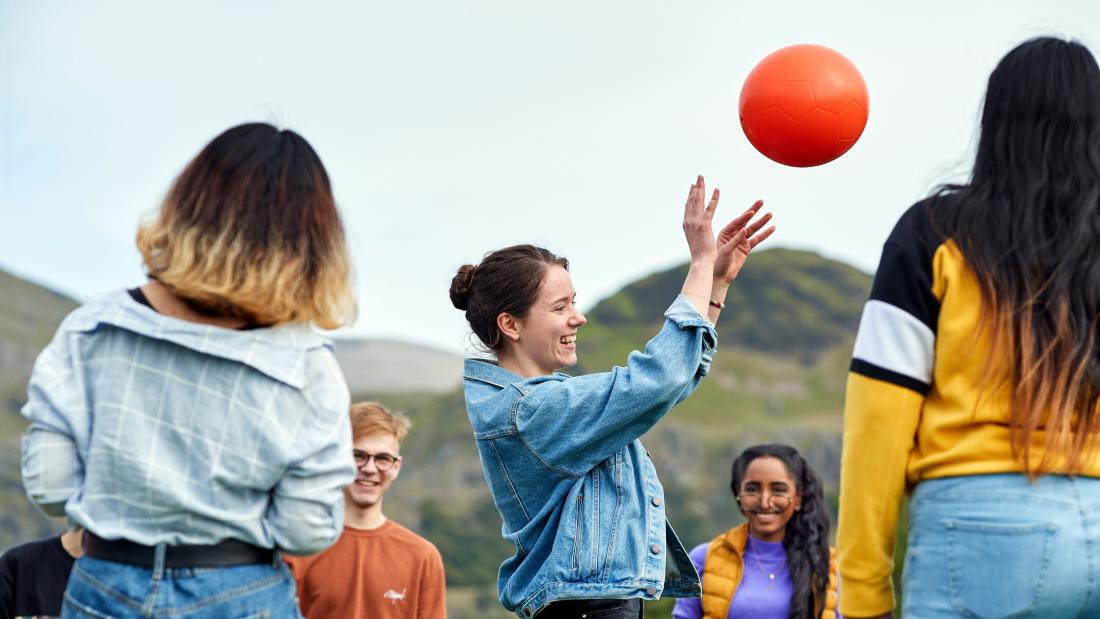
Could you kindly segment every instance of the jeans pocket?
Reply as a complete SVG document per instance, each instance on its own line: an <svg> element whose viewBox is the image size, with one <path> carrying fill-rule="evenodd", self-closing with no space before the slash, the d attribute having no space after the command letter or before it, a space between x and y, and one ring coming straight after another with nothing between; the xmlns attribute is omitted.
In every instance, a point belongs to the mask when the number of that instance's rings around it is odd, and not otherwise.
<svg viewBox="0 0 1100 619"><path fill-rule="evenodd" d="M1029 616L1043 587L1051 554L1052 540L1057 529L1056 525L1047 523L1019 525L988 522L945 520L946 538L946 554L952 606L965 616L977 619L1019 619Z"/></svg>

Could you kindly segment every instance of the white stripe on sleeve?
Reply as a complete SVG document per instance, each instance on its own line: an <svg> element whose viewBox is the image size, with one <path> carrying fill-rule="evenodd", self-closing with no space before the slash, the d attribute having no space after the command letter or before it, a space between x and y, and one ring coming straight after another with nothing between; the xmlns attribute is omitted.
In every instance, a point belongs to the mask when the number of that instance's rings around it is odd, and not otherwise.
<svg viewBox="0 0 1100 619"><path fill-rule="evenodd" d="M902 309L882 301L872 299L866 303L861 318L854 348L853 357L874 365L915 379L927 384L931 384L935 334L926 324Z"/></svg>

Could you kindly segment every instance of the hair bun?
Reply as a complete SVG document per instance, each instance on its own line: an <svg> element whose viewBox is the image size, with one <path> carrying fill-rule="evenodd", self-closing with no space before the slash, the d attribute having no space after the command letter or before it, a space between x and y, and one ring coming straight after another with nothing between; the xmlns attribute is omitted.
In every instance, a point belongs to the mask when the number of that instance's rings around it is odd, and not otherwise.
<svg viewBox="0 0 1100 619"><path fill-rule="evenodd" d="M449 292L450 298L455 308L465 311L468 307L470 290L472 286L474 276L477 268L475 265L465 264L460 267L452 280Z"/></svg>

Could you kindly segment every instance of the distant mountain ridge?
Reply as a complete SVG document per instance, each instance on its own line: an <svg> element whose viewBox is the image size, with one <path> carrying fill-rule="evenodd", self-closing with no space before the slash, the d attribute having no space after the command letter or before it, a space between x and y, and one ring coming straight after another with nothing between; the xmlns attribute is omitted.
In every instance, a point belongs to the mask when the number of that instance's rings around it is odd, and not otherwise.
<svg viewBox="0 0 1100 619"><path fill-rule="evenodd" d="M354 393L381 392L400 393L444 393L458 387L461 381L462 359L459 355L424 346L394 340L354 338L343 337L335 339L337 360L343 370L350 390Z"/></svg>

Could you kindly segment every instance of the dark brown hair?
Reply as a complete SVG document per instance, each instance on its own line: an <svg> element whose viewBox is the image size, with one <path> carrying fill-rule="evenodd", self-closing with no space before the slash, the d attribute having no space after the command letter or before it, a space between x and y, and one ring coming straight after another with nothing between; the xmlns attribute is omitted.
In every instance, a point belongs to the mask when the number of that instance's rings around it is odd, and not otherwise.
<svg viewBox="0 0 1100 619"><path fill-rule="evenodd" d="M301 135L263 123L250 123L231 128L215 138L187 165L172 187L154 219L139 228L136 241L149 274L190 305L208 314L238 317L255 324L268 325L289 322L309 322L328 329L350 323L356 312L351 286L351 271L342 222L334 202L328 176L318 155Z"/></svg>
<svg viewBox="0 0 1100 619"><path fill-rule="evenodd" d="M504 312L518 318L526 316L537 297L548 265L557 265L568 270L568 260L540 247L524 244L500 249L486 254L479 265L466 264L460 267L451 284L449 294L454 307L465 312L466 319L474 333L488 349L498 352L502 349L504 342L497 324L497 317Z"/></svg>

